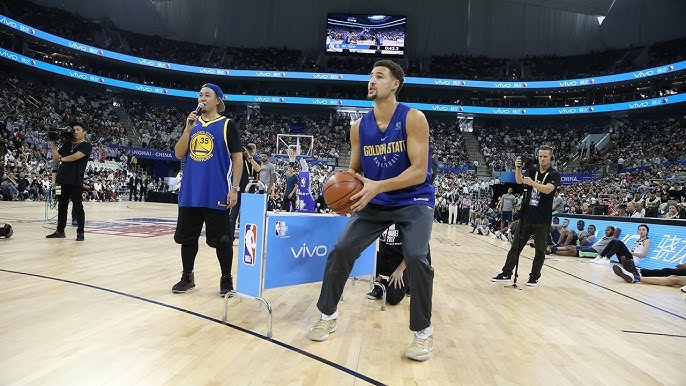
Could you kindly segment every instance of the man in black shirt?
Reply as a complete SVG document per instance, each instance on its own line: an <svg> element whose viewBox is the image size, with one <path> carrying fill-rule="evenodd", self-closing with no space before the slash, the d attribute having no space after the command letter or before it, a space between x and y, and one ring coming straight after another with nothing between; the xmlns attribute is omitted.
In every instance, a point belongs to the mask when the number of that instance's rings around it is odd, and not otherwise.
<svg viewBox="0 0 686 386"><path fill-rule="evenodd" d="M250 183L256 182L261 166L260 162L254 158L257 152L255 143L248 143L243 149L243 172L242 172L239 186L240 190L237 200L236 205L231 208L230 212L229 223L230 235L232 242L235 238L235 230L240 211L241 203L241 192L254 193L257 191L257 186L251 187L250 191L245 190Z"/></svg>
<svg viewBox="0 0 686 386"><path fill-rule="evenodd" d="M553 156L553 150L550 146L542 145L539 149L538 154L539 168L528 167L526 178L522 176L522 160L519 156L515 163L515 177L517 183L526 185L524 189L524 197L522 203L520 226L517 227L516 234L501 273L491 279L495 282L510 281L512 277L512 271L518 263L520 253L533 233L534 239L535 255L527 286L537 286L545 258L545 241L552 219L552 205L555 192L560 183L561 177L558 171L551 167Z"/></svg>
<svg viewBox="0 0 686 386"><path fill-rule="evenodd" d="M284 191L282 204L281 206L281 210L286 212L291 211L295 212L297 209L296 202L297 204L297 189L298 179L297 174L295 170L296 164L294 163L289 163L287 169L286 183L286 187Z"/></svg>
<svg viewBox="0 0 686 386"><path fill-rule="evenodd" d="M85 171L92 148L91 144L85 141L86 129L81 123L76 122L69 125L73 130L73 137L58 149L57 148L55 141L51 141L51 147L53 158L59 163L56 180L57 184L61 185L61 195L59 196L58 211L58 221L57 228L55 232L46 236L46 238L66 238L64 231L66 226L68 204L71 199L76 214L77 228L77 234L76 241L84 241L84 231L85 215L82 202L82 189Z"/></svg>

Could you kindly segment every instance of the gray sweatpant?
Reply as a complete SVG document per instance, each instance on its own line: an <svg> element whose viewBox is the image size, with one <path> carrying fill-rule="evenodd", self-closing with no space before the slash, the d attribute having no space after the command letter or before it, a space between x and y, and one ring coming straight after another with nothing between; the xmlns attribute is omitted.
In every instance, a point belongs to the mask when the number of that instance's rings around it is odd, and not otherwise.
<svg viewBox="0 0 686 386"><path fill-rule="evenodd" d="M361 252L374 242L384 230L394 223L400 230L403 237L403 253L409 276L409 283L412 293L410 304L410 330L419 331L431 325L432 296L434 271L427 259L428 249L434 214L434 209L426 205L411 205L400 207L389 207L373 205L368 205L361 211L353 214L328 257L321 291L317 306L320 311L328 316L335 313L345 285L356 259L360 256Z"/></svg>

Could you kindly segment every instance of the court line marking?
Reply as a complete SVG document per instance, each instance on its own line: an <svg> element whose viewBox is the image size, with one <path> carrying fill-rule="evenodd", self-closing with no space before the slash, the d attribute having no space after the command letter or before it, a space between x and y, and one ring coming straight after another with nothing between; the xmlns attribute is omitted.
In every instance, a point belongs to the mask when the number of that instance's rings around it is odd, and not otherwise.
<svg viewBox="0 0 686 386"><path fill-rule="evenodd" d="M85 287L118 295L142 301L178 311L216 323L226 326L241 332L246 333L255 337L274 344L286 349L302 355L334 368L373 385L384 385L383 383L370 377L326 359L301 349L280 341L227 322L223 322L219 319L206 315L168 304L139 296L115 290L75 281L31 273L9 270L0 268L0 272L15 274L51 280Z"/></svg>
<svg viewBox="0 0 686 386"><path fill-rule="evenodd" d="M686 338L686 335L669 334L663 333L649 332L641 331L621 330L623 333L638 334L652 335L661 336L674 337L681 338Z"/></svg>
<svg viewBox="0 0 686 386"><path fill-rule="evenodd" d="M544 266L575 278L585 282L609 291L645 305L681 319L686 321L686 317L680 315L650 303L641 300L631 296L596 283L578 276L574 274L570 273L558 268L550 265L544 262ZM510 248L504 248L500 246L493 244L487 243L486 240L481 240L477 237L466 234L462 230L457 230L457 231L466 235L467 236L483 242L487 244L506 251ZM520 254L519 256L533 261L532 257L525 256Z"/></svg>

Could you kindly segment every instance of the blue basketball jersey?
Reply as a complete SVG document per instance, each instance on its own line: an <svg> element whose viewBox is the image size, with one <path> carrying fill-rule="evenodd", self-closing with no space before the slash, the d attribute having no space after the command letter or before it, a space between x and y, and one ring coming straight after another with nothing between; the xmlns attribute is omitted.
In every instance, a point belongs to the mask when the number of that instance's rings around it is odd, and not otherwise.
<svg viewBox="0 0 686 386"><path fill-rule="evenodd" d="M222 209L223 207L217 205L217 201L225 201L232 181L232 161L227 142L227 132L230 120L223 116L207 123L197 118L195 126L191 129L188 153L184 159L185 164L181 181L181 187L178 203L179 207L204 207L214 209Z"/></svg>
<svg viewBox="0 0 686 386"><path fill-rule="evenodd" d="M411 165L406 146L407 137L406 126L406 117L411 107L399 103L385 131L381 131L376 122L373 109L362 117L359 127L360 155L363 172L365 177L376 181L389 179L398 176ZM435 197L435 191L431 181L431 162L427 162L427 175L423 183L398 190L378 194L369 203L386 206L402 206L419 204L434 207ZM430 149L427 158L431 160Z"/></svg>

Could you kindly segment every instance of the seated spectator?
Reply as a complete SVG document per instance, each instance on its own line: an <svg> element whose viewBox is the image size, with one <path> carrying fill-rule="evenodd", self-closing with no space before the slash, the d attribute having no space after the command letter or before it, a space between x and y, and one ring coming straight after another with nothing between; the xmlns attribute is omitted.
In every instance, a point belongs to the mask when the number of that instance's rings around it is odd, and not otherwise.
<svg viewBox="0 0 686 386"><path fill-rule="evenodd" d="M612 240L617 240L621 232L621 228L616 228L612 226L608 226L605 230L605 235L591 245L585 245L553 247L553 253L562 256L585 257L597 257L607 246ZM589 233L592 226L595 233L595 228L593 225L589 225Z"/></svg>
<svg viewBox="0 0 686 386"><path fill-rule="evenodd" d="M592 261L592 263L599 264L609 265L611 256L617 255L619 261L621 262L623 258L630 260L632 264L638 267L649 252L651 247L651 240L648 238L649 228L645 223L638 226L638 240L634 242L631 250L620 240L611 240L602 252Z"/></svg>

